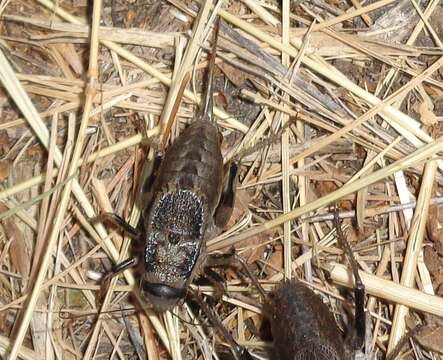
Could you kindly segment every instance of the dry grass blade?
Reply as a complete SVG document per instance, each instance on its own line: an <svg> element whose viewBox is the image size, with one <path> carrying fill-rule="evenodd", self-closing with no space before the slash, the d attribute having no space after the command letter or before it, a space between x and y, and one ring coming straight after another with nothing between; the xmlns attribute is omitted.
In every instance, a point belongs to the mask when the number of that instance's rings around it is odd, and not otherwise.
<svg viewBox="0 0 443 360"><path fill-rule="evenodd" d="M20 357L26 360L33 360L40 359L41 355L34 351L26 347L22 346L19 350L19 353ZM10 348L11 346L11 340L8 338L4 336L0 336L0 344L2 355L3 356L7 355L6 354L6 350Z"/></svg>
<svg viewBox="0 0 443 360"><path fill-rule="evenodd" d="M281 158L282 160L282 200L284 213L288 213L291 209L290 185L289 172L290 168L288 147L289 145L289 131L284 131L282 135L282 146L281 150L282 154ZM291 222L286 222L283 224L284 228L284 263L285 277L291 280L292 274L291 264L292 262ZM289 19L290 5L288 0L284 0L282 4L282 42L284 46L289 46L289 39L290 23ZM281 127L283 128L289 120L286 114L282 113L280 117L281 121ZM289 55L282 53L282 63L289 68ZM297 69L294 67L294 72L291 76L291 78L295 77ZM290 99L286 94L285 99L286 100ZM302 60L303 54L298 59Z"/></svg>
<svg viewBox="0 0 443 360"><path fill-rule="evenodd" d="M419 128L419 124L414 120L391 106L387 106L382 113L394 128L402 134L406 138L418 147L422 145L422 141L431 142L432 138L421 130ZM359 87L349 80L342 74L332 67L326 66L324 62L320 62L309 57L304 57L303 62L310 68L353 93L365 100L370 104L374 106L379 104L380 100ZM291 47L283 47L281 43L258 29L222 10L219 14L226 20L282 52L297 57L298 51ZM299 42L298 47L303 46Z"/></svg>
<svg viewBox="0 0 443 360"><path fill-rule="evenodd" d="M0 213L0 220L6 219L16 214L20 211L28 208L34 205L40 201L50 196L50 195L64 187L68 182L73 180L78 174L75 173L60 183L56 185L49 190L28 201L21 204L4 212Z"/></svg>
<svg viewBox="0 0 443 360"><path fill-rule="evenodd" d="M412 287L414 282L417 266L418 258L421 252L426 229L427 216L429 212L429 208L435 176L437 169L436 161L429 161L425 167L420 192L412 221L406 252L401 275L401 280L400 284L407 287ZM397 305L395 311L388 349L388 356L403 336L406 327L405 320L408 310L405 306Z"/></svg>
<svg viewBox="0 0 443 360"><path fill-rule="evenodd" d="M441 297L426 294L421 291L400 285L394 282L382 279L376 276L362 272L360 272L361 277L367 292L370 294L378 297L409 308L415 309L439 316L443 316L443 301ZM352 273L347 268L340 264L331 266L329 269L332 280L342 285L349 287L354 287Z"/></svg>
<svg viewBox="0 0 443 360"><path fill-rule="evenodd" d="M16 334L15 340L11 350L9 358L15 360L18 355L19 350L28 329L29 323L41 290L41 287L46 276L53 249L59 233L70 196L72 187L72 180L67 182L60 199L60 203L55 220L52 226L51 232L47 241L47 250L44 254L40 262L40 266L36 275L31 294L26 309L22 315L21 322ZM98 26L100 19L101 1L99 0L94 2L93 17L91 36L91 40L89 70L89 83L87 88L82 120L78 131L78 135L67 176L68 178L73 176L77 170L77 164L80 158L92 104L92 100L95 95L95 90L97 74L98 36Z"/></svg>
<svg viewBox="0 0 443 360"><path fill-rule="evenodd" d="M365 178L355 181L317 200L311 202L284 215L278 217L252 229L246 231L210 248L213 251L224 247L231 246L234 244L266 231L282 224L287 221L295 219L305 214L330 204L337 200L358 190L363 187L367 186L392 175L396 172L421 163L432 157L439 152L443 151L443 137L433 143L426 145L410 155L380 170L369 175Z"/></svg>
<svg viewBox="0 0 443 360"><path fill-rule="evenodd" d="M171 33L142 31L138 29L123 29L111 28L100 26L99 31L99 38L119 43L161 48L173 46L175 37L181 35L176 32ZM59 37L73 35L88 38L90 30L89 26L52 21L28 18L27 17L7 15L3 17L7 21L13 21L20 22L62 32ZM37 37L36 35L35 40L46 39L50 40L51 39L44 36Z"/></svg>
<svg viewBox="0 0 443 360"><path fill-rule="evenodd" d="M123 150L141 143L142 142L148 143L151 139L153 137L157 136L159 132L159 128L157 127L147 132L147 135L144 139L141 134L135 135L108 147L100 150L88 156L85 163L91 163L101 158ZM13 186L0 192L0 200L3 200L29 188L39 184L43 182L46 174L44 173L19 184ZM58 170L56 169L51 172L51 178L57 176ZM78 166L81 166L85 164L83 157L79 161Z"/></svg>
<svg viewBox="0 0 443 360"><path fill-rule="evenodd" d="M111 41L103 40L101 42L108 48L127 60L133 63L160 81L164 84L169 85L171 84L171 79L147 63L143 61L133 54ZM246 127L235 119L216 107L214 107L214 114L235 129L246 132ZM54 5L51 1L45 0L38 0L39 3L52 10L65 19L75 24L81 24L81 21ZM199 99L194 94L189 91L185 90L184 95L195 103L199 103Z"/></svg>
<svg viewBox="0 0 443 360"><path fill-rule="evenodd" d="M191 39L188 43L179 68L175 70L175 75L171 83L166 101L160 119L160 123L162 127L161 138L162 149L164 149L169 136L169 132L175 117L176 113L181 102L183 93L190 79L191 67L196 58L202 39L203 41L202 35L204 31L204 27L208 20L212 3L212 1L206 1L204 5L202 6L194 26Z"/></svg>

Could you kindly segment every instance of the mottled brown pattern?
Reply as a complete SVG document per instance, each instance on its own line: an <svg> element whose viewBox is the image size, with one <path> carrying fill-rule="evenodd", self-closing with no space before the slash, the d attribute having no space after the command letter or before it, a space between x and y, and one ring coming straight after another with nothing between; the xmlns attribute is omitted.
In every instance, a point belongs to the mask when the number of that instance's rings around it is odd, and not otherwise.
<svg viewBox="0 0 443 360"><path fill-rule="evenodd" d="M204 257L205 243L208 236L214 234L214 216L222 193L223 177L223 160L220 148L221 136L216 126L208 121L198 121L191 124L176 140L165 154L152 188L152 193L149 197L151 204L144 211L144 227L148 235L145 248L145 271L142 278L142 291L154 306L160 311L171 307L180 300L186 288L197 272ZM154 295L149 290L150 284L161 284L177 290L177 296L169 301Z"/></svg>
<svg viewBox="0 0 443 360"><path fill-rule="evenodd" d="M342 335L329 309L313 291L298 281L282 282L270 295L266 308L269 316L276 351L280 360L309 359L314 360L319 359L332 360L347 359Z"/></svg>
<svg viewBox="0 0 443 360"><path fill-rule="evenodd" d="M144 270L140 285L142 295L146 297L158 312L170 309L184 297L187 288L204 263L206 255L205 246L206 240L217 232L220 227L218 208L224 209L227 202L231 200L230 196L223 198L225 177L221 149L222 136L214 120L213 111L213 71L215 64L215 37L209 65L206 93L203 98L201 109L189 127L185 129L167 150L162 160L154 180L148 178L143 188L148 191L143 208L143 224L146 235L145 242ZM232 212L232 205L231 205L224 217L227 222ZM216 217L218 226L214 225ZM235 186L231 180L230 185Z"/></svg>

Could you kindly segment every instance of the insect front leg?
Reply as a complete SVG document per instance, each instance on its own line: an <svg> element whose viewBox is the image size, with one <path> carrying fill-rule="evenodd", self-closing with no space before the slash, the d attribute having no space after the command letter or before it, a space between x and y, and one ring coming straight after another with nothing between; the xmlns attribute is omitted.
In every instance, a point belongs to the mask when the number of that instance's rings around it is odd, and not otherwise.
<svg viewBox="0 0 443 360"><path fill-rule="evenodd" d="M225 226L231 217L234 205L236 188L238 176L239 166L237 162L233 161L225 166L225 172L222 191L219 203L216 210L214 218L214 222L217 227L221 229Z"/></svg>
<svg viewBox="0 0 443 360"><path fill-rule="evenodd" d="M93 223L102 222L108 222L113 224L120 229L126 234L130 237L137 240L141 238L141 234L140 230L137 229L132 226L128 223L121 217L120 216L113 213L104 213L97 216L91 220Z"/></svg>
<svg viewBox="0 0 443 360"><path fill-rule="evenodd" d="M124 271L128 269L136 267L139 263L139 261L138 257L130 257L122 262L115 265L107 276L113 277L118 275Z"/></svg>
<svg viewBox="0 0 443 360"><path fill-rule="evenodd" d="M130 257L122 262L115 265L110 272L107 273L104 277L101 282L99 298L101 303L105 296L111 280L116 276L128 269L136 267L139 263L139 258L137 257Z"/></svg>

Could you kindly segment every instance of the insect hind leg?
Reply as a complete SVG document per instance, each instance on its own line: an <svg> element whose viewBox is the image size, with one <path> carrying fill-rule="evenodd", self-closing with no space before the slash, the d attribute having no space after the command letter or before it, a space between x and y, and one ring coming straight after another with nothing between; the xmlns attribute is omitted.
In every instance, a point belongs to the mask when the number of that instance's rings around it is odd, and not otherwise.
<svg viewBox="0 0 443 360"><path fill-rule="evenodd" d="M365 339L366 331L366 320L364 310L365 288L358 271L358 265L351 248L341 228L338 210L336 209L334 216L334 222L336 229L338 241L341 248L342 248L349 260L353 274L355 283L354 293L355 305L355 309L354 324L355 334L353 334L347 338L347 341L355 350L362 349Z"/></svg>
<svg viewBox="0 0 443 360"><path fill-rule="evenodd" d="M224 227L227 223L231 217L234 206L236 189L238 176L239 166L237 162L234 161L226 166L224 184L222 192L218 206L215 213L214 220L215 225L220 229Z"/></svg>

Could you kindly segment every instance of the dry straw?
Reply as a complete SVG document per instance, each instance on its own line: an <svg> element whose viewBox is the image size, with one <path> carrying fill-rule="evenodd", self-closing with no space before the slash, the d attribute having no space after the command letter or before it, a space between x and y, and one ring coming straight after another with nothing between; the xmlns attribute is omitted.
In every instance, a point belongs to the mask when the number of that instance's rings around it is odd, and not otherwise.
<svg viewBox="0 0 443 360"><path fill-rule="evenodd" d="M127 60L157 79L162 83L168 86L172 83L171 78L161 72L122 47L115 43L107 40L101 40L102 44L123 58ZM62 18L74 24L83 25L82 21L71 15L59 7L49 0L36 0L41 4L56 13ZM235 129L245 132L247 131L247 127L215 106L214 108L214 114L225 123ZM188 90L184 90L183 94L192 101L198 104L201 100Z"/></svg>
<svg viewBox="0 0 443 360"><path fill-rule="evenodd" d="M389 301L399 306L403 306L439 316L443 316L443 299L440 297L426 294L419 290L400 285L392 281L385 280L380 277L363 272L359 272L368 293L369 294ZM331 275L331 279L341 285L352 287L354 286L353 277L352 273L344 266L339 263L328 268Z"/></svg>
<svg viewBox="0 0 443 360"><path fill-rule="evenodd" d="M437 167L436 161L430 161L425 165L420 191L410 229L406 252L403 265L400 284L406 287L412 287L414 284L418 258L422 250L423 240L425 233L429 210L430 201L434 184ZM403 336L406 328L405 318L408 312L408 308L398 304L395 309L393 322L391 330L388 348L388 356Z"/></svg>
<svg viewBox="0 0 443 360"><path fill-rule="evenodd" d="M72 187L72 180L67 182L63 191L58 208L47 243L46 252L43 253L40 264L25 311L22 315L21 322L18 328L10 354L9 358L13 360L17 358L20 348L26 334L36 304L41 291L41 287L46 276L50 261L52 257L52 253L54 249L69 201ZM92 107L92 100L95 95L95 89L97 77L98 33L98 26L100 21L101 1L99 0L94 2L91 35L90 57L88 77L89 81L86 91L86 95L82 119L67 176L70 177L74 175L77 170L77 164L80 158L83 147L84 140L90 112Z"/></svg>
<svg viewBox="0 0 443 360"><path fill-rule="evenodd" d="M443 57L422 72L422 61L410 60L430 54L437 49L420 49L412 46L424 28L438 46L443 47L429 19L438 5L438 0L431 0L422 11L413 3L420 18L404 46L394 46L359 35L348 34L345 28L331 27L360 15L367 26L374 22L370 11L392 5L396 0L383 0L362 7L358 0L350 0L355 7L324 20L305 3L298 6L310 16L305 18L289 10L290 0L283 0L281 7L255 0L242 0L252 13L242 17L221 9L219 14L236 28L246 47L237 53L235 45L230 43L228 30L221 35L219 60L221 70L227 62L238 71L246 63L255 65L250 75L261 94L247 90L242 92L263 108L249 127L217 108L215 112L221 124L246 134L237 146L227 149L229 159L297 116L297 122L275 137L282 139L282 146L250 154L247 160L248 169L242 184L253 196L243 217L224 234L207 243L209 251L247 244L246 248L238 250L240 255L282 242L284 265L256 260L274 271L265 281L277 282L301 272L309 282L317 281L310 267L312 258L321 259L338 254L333 233L326 225L315 222L330 219L331 214L325 213L309 218L297 227L293 220L359 192L356 210L360 225L367 224L368 217L390 211L388 228L378 229L367 243L358 245L357 258L362 269L361 276L370 297L366 307L373 318L373 343L390 352L405 332L405 316L409 308L442 316L442 299L425 293L433 286L422 259L424 226L429 203L442 203L440 198L431 199L431 189L435 180L442 181L437 169L442 163L437 154L443 150L443 139L434 140L418 122L396 108L409 94L418 95L428 107L432 106L429 89L439 92L443 85L433 75L443 64ZM23 321L17 327L17 336L13 341L0 336L0 349L9 349L11 358L38 359L37 354L22 344L31 316L38 307L37 298L45 289L52 295L60 287L80 290L96 314L94 292L98 286L87 284L79 277L77 268L103 248L114 262L127 257L130 240L126 238L116 247L101 224L92 226L86 217L95 217L95 212L76 179L79 166L160 136L167 142L175 115L188 119L192 118L190 107L178 107L182 97L196 104L200 98L186 88L193 65L216 14L210 15L212 1L201 1L199 16L185 2L170 0L185 14L195 18L192 35L186 43L186 37L174 32L162 34L98 26L100 1L94 2L94 15L91 27L50 0L36 0L63 20L50 21L5 14L4 20L33 25L60 32L55 34L42 32L28 40L10 37L3 40L46 44L63 43L69 38L84 44L91 29L91 51L88 81L75 79L69 66L54 52L54 60L66 77L61 78L39 75L15 74L0 50L0 76L8 92L41 142L48 149L48 163L44 173L0 192L0 198L10 210L0 215L0 219L14 214L36 231L40 250L47 226L41 218L55 218L32 291L1 307L0 311L22 307ZM147 310L147 317L139 316L149 359L160 359L157 335L173 359L181 359L183 350L198 346L205 356L212 357L211 340L200 327L179 323L178 317L168 313L160 320ZM115 144L112 130L103 120L101 125L110 146L94 153L86 152L80 158L87 121L116 106L127 111L146 111L161 116L160 126L148 132L147 139L138 134ZM263 345L257 341L245 341L245 324L256 316L261 318L260 309L247 301L249 289L235 281L226 285L230 294L222 298L234 309L223 319L226 326L237 331L239 343L245 343L252 349ZM69 216L66 211L70 197L71 187L78 204L72 206L78 224L97 245L87 254L70 265L56 244L58 235ZM322 53L330 59L354 59L356 63L376 58L387 71L379 78L375 94L358 86L324 59ZM67 145L63 155L56 146L57 115L78 109L84 112L74 151ZM112 342L112 355L124 357L121 344L124 332L114 333L111 326L100 316L85 344L84 359L93 358L106 335ZM330 164L334 155L340 157L342 153L325 153L334 146L347 147L346 156L353 157L348 151L353 142L363 146L369 155L362 168L352 176L336 170ZM150 46L159 49L176 46L176 62L172 72L163 66L150 65L118 44ZM110 50L110 61L122 86L102 84L101 91L94 96L98 41ZM288 68L296 72L301 69L303 76L331 94L339 106L334 109L325 97L321 101L300 95L305 90L283 74ZM264 185L282 181L282 207L268 208L256 201ZM42 112L40 116L52 116L51 136L24 91L55 99L57 106ZM102 209L112 210L113 195L109 195L102 182L82 173ZM406 169L421 177L420 195L416 204L404 199L410 190L400 172ZM343 184L338 190L309 202L312 181L317 179ZM404 239L398 235L410 220L405 210L416 206L405 255L400 257L393 243ZM106 312L113 291L117 297L136 286L132 272L125 271L127 286L110 285L101 309ZM352 286L351 276L343 265L322 265L337 284ZM134 152L110 183L117 193L124 175L133 167L136 179L139 152ZM395 315L392 321L374 313L377 297L394 303ZM25 133L13 148L22 158L33 141ZM36 196L20 205L10 197L31 187ZM45 281L49 260L55 253L55 267L66 266L62 272ZM404 74L410 81L382 101L383 91L389 95L397 77ZM279 75L267 75L266 55L281 66ZM153 77L130 85L130 73L139 74L141 69ZM0 130L12 131L25 122L20 119L0 125ZM42 201L38 221L24 209ZM150 89L159 82L169 87L166 102L162 92ZM70 115L67 136L74 139L74 117ZM305 252L296 258L292 258L294 244L304 247ZM332 297L337 295L322 284L313 287ZM130 224L136 225L140 214L134 206L130 219ZM332 82L346 91L346 101L331 87ZM366 209L369 200L392 204ZM424 291L412 289L417 272ZM290 28L291 19L306 24L303 28ZM47 317L51 326L52 304L49 299ZM385 121L381 127L372 120L380 115ZM381 185L369 186L384 179L383 193L379 192ZM298 184L296 196L291 189L290 182ZM34 340L34 350L46 343ZM213 288L200 287L206 293L213 294ZM194 323L198 321L187 307L187 312ZM388 270L393 281L382 279ZM380 336L381 326L392 327ZM134 99L152 99L152 103L138 102ZM392 211L403 211L406 217L399 217ZM298 103L304 103L303 111L298 114ZM258 224L245 231L253 219ZM40 195L34 186L43 183ZM318 128L323 136L313 137ZM385 167L386 158L395 162ZM60 198L49 203L50 195ZM391 188L394 181L397 187L396 194ZM68 229L64 239L71 241ZM324 41L331 41L333 45L324 46ZM396 268L401 260L401 274ZM68 275L74 283L65 282ZM86 87L86 102L82 97ZM380 169L372 172L377 163ZM93 109L95 103L103 104Z"/></svg>

